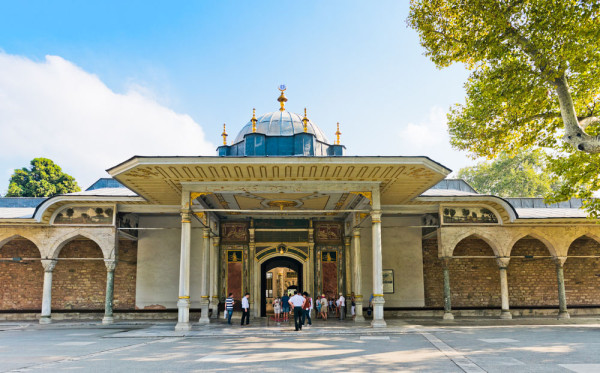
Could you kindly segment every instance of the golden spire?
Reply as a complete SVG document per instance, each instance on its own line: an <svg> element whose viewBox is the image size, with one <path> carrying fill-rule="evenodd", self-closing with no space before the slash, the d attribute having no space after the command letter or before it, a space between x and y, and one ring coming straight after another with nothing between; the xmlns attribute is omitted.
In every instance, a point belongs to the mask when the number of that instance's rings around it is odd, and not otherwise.
<svg viewBox="0 0 600 373"><path fill-rule="evenodd" d="M284 92L286 90L286 86L284 85L280 85L278 89L281 91L281 94L277 100L280 104L280 106L281 106L279 110L281 111L285 111L285 102L287 102L287 98L285 97Z"/></svg>
<svg viewBox="0 0 600 373"><path fill-rule="evenodd" d="M256 131L256 125L257 119L255 115L255 110L253 107L253 115L251 120L252 124L252 132L255 133Z"/></svg>
<svg viewBox="0 0 600 373"><path fill-rule="evenodd" d="M304 133L307 133L307 124L309 120L308 121L307 114L307 110L305 107L304 112L304 118L302 119L303 125L303 129Z"/></svg>
<svg viewBox="0 0 600 373"><path fill-rule="evenodd" d="M340 145L340 137L341 133L339 127L339 122L337 122L337 130L335 134L336 136L336 140L335 144L338 145Z"/></svg>
<svg viewBox="0 0 600 373"><path fill-rule="evenodd" d="M221 135L223 138L223 145L227 145L227 137L228 135L226 131L226 124L224 123L223 127L223 131Z"/></svg>

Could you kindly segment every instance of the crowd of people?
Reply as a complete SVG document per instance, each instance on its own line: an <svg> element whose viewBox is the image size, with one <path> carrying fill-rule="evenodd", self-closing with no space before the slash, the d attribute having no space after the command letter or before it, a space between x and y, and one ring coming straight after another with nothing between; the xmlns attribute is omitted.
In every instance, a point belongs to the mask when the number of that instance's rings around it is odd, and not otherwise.
<svg viewBox="0 0 600 373"><path fill-rule="evenodd" d="M282 322L289 322L291 314L293 315L295 328L296 331L301 330L304 325L312 326L311 312L316 308L316 317L327 321L330 315L340 320L344 320L346 312L346 299L341 292L337 298L323 294L314 299L306 292L301 293L294 290L294 295L290 297L286 293L281 297L276 297L272 302L274 314L274 320L279 323ZM246 293L242 299L242 313L241 326L249 325L249 293ZM225 314L228 324L231 324L231 319L233 312L234 301L232 292L225 301ZM350 296L351 316L354 320L355 314L355 302L354 293Z"/></svg>

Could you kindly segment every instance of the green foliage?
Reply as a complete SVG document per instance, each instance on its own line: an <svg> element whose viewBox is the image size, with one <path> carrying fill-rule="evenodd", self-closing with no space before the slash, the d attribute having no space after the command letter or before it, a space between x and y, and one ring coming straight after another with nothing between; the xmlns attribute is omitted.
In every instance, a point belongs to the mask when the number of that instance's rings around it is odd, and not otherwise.
<svg viewBox="0 0 600 373"><path fill-rule="evenodd" d="M524 152L512 157L503 153L495 161L482 162L475 166L463 168L458 172L458 178L464 179L480 193L508 197L544 197L558 187L553 184L552 177L544 171L545 165L543 152L539 150Z"/></svg>
<svg viewBox="0 0 600 373"><path fill-rule="evenodd" d="M600 0L411 0L411 10L407 23L418 32L426 54L440 69L455 63L463 63L471 72L468 80L465 84L466 102L452 106L448 115L451 143L455 148L468 151L472 156L493 159L500 154L516 156L531 149L541 148L554 155L547 162L548 172L562 185L551 194L554 201L577 197L590 198L600 187L598 176L600 156L587 148L587 144L598 144L600 128L600 50ZM543 194L544 186L525 190L521 185L521 191L534 195ZM588 200L588 206L600 211L600 205ZM510 189L495 188L486 190L499 190L506 195ZM581 148L578 138L587 140L586 146Z"/></svg>
<svg viewBox="0 0 600 373"><path fill-rule="evenodd" d="M67 174L62 172L61 168L50 159L42 158L35 158L30 162L31 168L16 169L10 179L7 197L49 197L60 194L81 191L73 177Z"/></svg>

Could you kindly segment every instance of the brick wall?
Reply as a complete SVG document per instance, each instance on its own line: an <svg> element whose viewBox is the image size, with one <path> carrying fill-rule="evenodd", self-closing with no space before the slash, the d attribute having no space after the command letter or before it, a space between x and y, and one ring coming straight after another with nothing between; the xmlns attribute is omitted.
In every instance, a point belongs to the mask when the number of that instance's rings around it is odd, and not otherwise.
<svg viewBox="0 0 600 373"><path fill-rule="evenodd" d="M521 256L526 255L533 256L533 259L522 258L512 258L507 268L508 283L509 289L509 302L511 307L516 306L558 306L558 289L555 263L549 258L542 258L536 259L536 257L549 256L550 254L545 245L537 239L521 239L515 243L511 252L511 256Z"/></svg>
<svg viewBox="0 0 600 373"><path fill-rule="evenodd" d="M0 264L0 310L40 310L42 301L43 273L43 268L40 261L20 262L8 262L2 261ZM30 241L23 239L16 239L7 243L0 248L0 258L12 258L16 257L27 258L40 258L40 253L36 246Z"/></svg>
<svg viewBox="0 0 600 373"><path fill-rule="evenodd" d="M592 258L578 258L572 257L567 259L564 265L565 286L568 305L600 305L600 259ZM568 256L580 256L591 255L600 256L600 244L594 240L585 237L574 241L568 252Z"/></svg>
<svg viewBox="0 0 600 373"><path fill-rule="evenodd" d="M451 259L450 264L450 281L453 307L500 307L500 289L498 268L495 259ZM425 298L425 305L429 307L443 307L443 272L441 262L438 257L437 239L423 240L423 251ZM493 250L484 241L477 239L465 239L458 244L454 252L454 256L494 256Z"/></svg>
<svg viewBox="0 0 600 373"><path fill-rule="evenodd" d="M102 260L94 261L71 261L59 260L53 272L52 300L52 310L102 310L104 306L106 286L106 266ZM43 281L43 268L38 260L24 263L14 262L0 262L0 310L33 310L37 312L41 309ZM114 305L116 309L135 309L137 242L124 240L119 242L119 260L115 272ZM101 249L91 240L75 240L70 242L61 250L59 258L102 258ZM40 257L39 251L32 242L22 239L16 239L4 245L0 250L0 257L4 258L21 257Z"/></svg>
<svg viewBox="0 0 600 373"><path fill-rule="evenodd" d="M510 256L533 256L533 258L512 258L507 269L510 307L558 306L558 291L555 264L550 258L542 258L550 255L544 244L536 239L522 239L514 245ZM493 259L453 259L450 263L450 273L452 300L453 307L500 307L500 291L498 267ZM567 258L564 268L566 293L568 306L587 305L600 305L600 258ZM425 305L429 307L443 307L443 275L441 263L437 256L438 251L436 239L423 240L423 253L425 300ZM458 244L453 255L494 255L490 247L483 241L476 239L467 239ZM569 256L600 255L600 243L585 237L577 240L570 247Z"/></svg>

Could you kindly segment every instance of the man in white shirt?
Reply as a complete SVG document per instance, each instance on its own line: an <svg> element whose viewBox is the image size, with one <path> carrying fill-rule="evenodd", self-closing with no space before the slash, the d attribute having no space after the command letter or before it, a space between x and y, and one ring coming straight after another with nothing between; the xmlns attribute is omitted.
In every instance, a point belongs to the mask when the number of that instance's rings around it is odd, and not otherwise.
<svg viewBox="0 0 600 373"><path fill-rule="evenodd" d="M294 296L291 297L289 301L290 306L293 308L294 313L295 331L298 331L302 329L302 324L303 306L306 299L296 291L294 291Z"/></svg>
<svg viewBox="0 0 600 373"><path fill-rule="evenodd" d="M339 293L339 298L337 302L339 306L339 310L340 320L344 320L345 310L345 297L344 299L343 293Z"/></svg>
<svg viewBox="0 0 600 373"><path fill-rule="evenodd" d="M241 304L242 308L242 313L241 324L243 327L244 323L244 319L246 320L246 324L244 325L249 325L249 293L246 293L242 300Z"/></svg>

